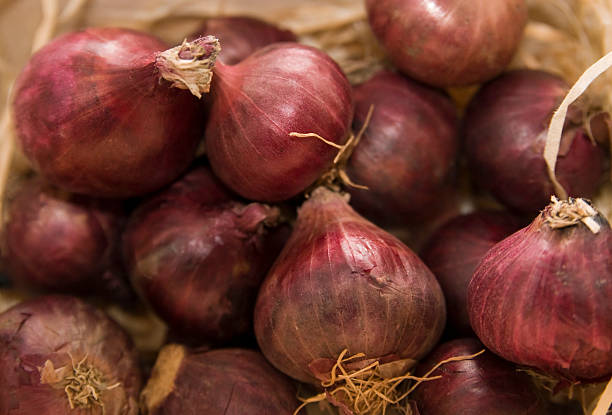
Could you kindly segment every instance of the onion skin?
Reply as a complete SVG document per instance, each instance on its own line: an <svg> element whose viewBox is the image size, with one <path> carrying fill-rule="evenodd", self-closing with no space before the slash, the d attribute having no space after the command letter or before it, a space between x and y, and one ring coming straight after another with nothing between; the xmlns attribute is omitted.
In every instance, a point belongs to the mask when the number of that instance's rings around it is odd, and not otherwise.
<svg viewBox="0 0 612 415"><path fill-rule="evenodd" d="M318 188L299 210L292 235L264 281L259 293L255 310L255 333L260 347L267 360L284 373L299 381L320 384L313 369L322 361L334 361L345 348L352 354L365 353L365 359L378 359L383 363L401 359L420 359L437 343L445 323L445 307L442 292L434 276L414 253L397 239L357 214L348 204L345 198L324 188Z"/></svg>
<svg viewBox="0 0 612 415"><path fill-rule="evenodd" d="M556 76L545 72L532 70L515 70L507 73L483 86L469 104L464 121L464 135L467 157L472 177L479 186L491 192L497 199L510 208L522 212L535 214L547 204L554 189L548 175L543 155L548 125L553 114L568 90L566 83ZM570 196L590 197L597 189L605 170L605 151L590 141L582 127L568 126L565 131L556 168L556 176Z"/></svg>
<svg viewBox="0 0 612 415"><path fill-rule="evenodd" d="M119 382L119 386L99 392L100 399L104 404L104 415L138 415L138 400L141 384L137 356L129 338L120 327L99 310L74 297L62 296L44 296L23 302L0 314L0 365L3 369L0 373L0 413L4 415L26 415L30 414L63 415L75 413L102 414L102 408L98 406L71 409L64 388L58 384L46 383L40 371L49 360L57 370L63 367L72 368L71 356L77 361L87 356L86 362L92 365L103 374L103 380L109 385Z"/></svg>
<svg viewBox="0 0 612 415"><path fill-rule="evenodd" d="M101 197L126 197L140 195L159 189L179 176L188 166L195 156L196 148L203 135L203 106L190 92L171 87L169 82L162 80L155 60L157 53L169 47L153 36L125 29L105 28L91 28L61 36L45 46L33 56L16 81L13 107L17 137L25 154L34 166L47 180L69 191Z"/></svg>
<svg viewBox="0 0 612 415"><path fill-rule="evenodd" d="M446 363L430 375L443 378L422 383L412 396L417 403L420 415L449 415L453 414L472 415L546 415L551 414L543 399L537 395L528 375L517 371L512 365L488 351L472 359ZM422 376L439 362L457 356L468 356L478 352L484 348L479 341L471 338L463 338L440 344L417 368L417 375Z"/></svg>
<svg viewBox="0 0 612 415"><path fill-rule="evenodd" d="M336 63L323 52L307 46L286 42L271 45L257 51L239 64L228 66L218 62L214 70L215 78L210 96L210 109L206 132L206 150L214 173L232 190L247 199L268 202L277 202L291 198L308 188L329 166L339 150L315 138L302 138L289 136L290 132L315 133L336 144L343 144L347 139L353 112L353 102L350 84Z"/></svg>
<svg viewBox="0 0 612 415"><path fill-rule="evenodd" d="M447 328L452 332L464 335L471 335L472 331L470 324L467 306L467 288L474 271L477 266L489 249L498 242L521 228L522 221L506 212L494 212L480 211L458 216L444 223L431 237L421 254L421 258L434 274L442 287L446 301L448 316Z"/></svg>
<svg viewBox="0 0 612 415"><path fill-rule="evenodd" d="M151 377L141 396L141 404L143 415L196 415L200 414L215 415L260 415L265 414L292 415L299 404L296 398L296 391L291 381L272 367L259 352L245 349L220 349L204 352L196 350L190 350L183 346L174 344L163 347Z"/></svg>
<svg viewBox="0 0 612 415"><path fill-rule="evenodd" d="M450 0L366 0L366 7L370 24L375 34L386 50L394 64L400 71L413 78L434 86L442 87L475 84L489 80L500 73L509 64L521 38L527 19L527 7L524 0L476 0L472 1Z"/></svg>
<svg viewBox="0 0 612 415"><path fill-rule="evenodd" d="M257 50L274 43L281 42L296 42L297 38L291 31L278 28L274 25L253 17L243 16L224 16L222 17L215 17L207 19L192 35L193 38L206 35L213 35L218 38L222 46L218 59L228 65L233 65L243 60Z"/></svg>
<svg viewBox="0 0 612 415"><path fill-rule="evenodd" d="M17 286L36 290L66 292L85 295L93 293L111 298L124 303L130 302L134 297L122 265L120 236L127 217L121 202L68 194L38 179L25 182L8 205L8 218L3 235L5 250L5 260L13 283Z"/></svg>
<svg viewBox="0 0 612 415"><path fill-rule="evenodd" d="M275 225L279 214L278 209L255 203L247 205L234 201L217 204L195 203L179 193L176 183L167 193L160 193L137 209L130 218L123 240L125 260L133 285L169 327L189 339L204 340L213 343L222 343L251 330L253 308L259 286L280 248L273 232L269 232L266 227ZM189 192L195 193L193 187L183 186ZM206 187L201 187L202 195L206 194ZM193 173L185 177L193 178Z"/></svg>
<svg viewBox="0 0 612 415"><path fill-rule="evenodd" d="M472 327L485 346L502 357L515 363L532 367L558 379L573 381L593 381L612 376L612 262L612 229L601 214L593 218L602 227L598 234L594 234L581 223L561 229L554 229L546 222L552 209L550 204L531 224L506 238L491 248L475 271L468 288L468 309Z"/></svg>
<svg viewBox="0 0 612 415"><path fill-rule="evenodd" d="M458 147L458 123L456 110L451 100L441 92L428 87L389 71L382 71L354 89L356 107L353 127L356 132L362 127L370 107L374 106L372 117L361 140L354 150L347 166L347 173L353 182L367 186L368 190L353 188L349 189L352 204L356 210L381 226L402 225L422 219L435 212L434 206L443 198L445 187L453 176Z"/></svg>

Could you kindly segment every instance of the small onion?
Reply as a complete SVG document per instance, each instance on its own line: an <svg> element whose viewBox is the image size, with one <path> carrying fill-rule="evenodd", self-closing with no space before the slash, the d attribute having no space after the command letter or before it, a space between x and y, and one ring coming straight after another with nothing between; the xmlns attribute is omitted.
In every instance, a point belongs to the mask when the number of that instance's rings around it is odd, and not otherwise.
<svg viewBox="0 0 612 415"><path fill-rule="evenodd" d="M491 247L520 228L522 223L519 219L505 212L494 212L481 211L459 216L448 221L434 233L421 253L421 257L437 278L445 295L448 314L448 327L452 332L468 335L472 333L467 307L467 290L469 282L476 267Z"/></svg>
<svg viewBox="0 0 612 415"><path fill-rule="evenodd" d="M206 148L214 173L231 189L243 197L253 200L272 202L285 200L300 193L315 181L331 164L338 150L315 138L293 137L290 133L314 133L337 145L343 144L348 137L350 124L353 114L353 102L350 84L336 63L323 52L308 46L285 42L263 48L236 65L228 66L219 61L214 70L215 78L211 92L210 111L206 131Z"/></svg>
<svg viewBox="0 0 612 415"><path fill-rule="evenodd" d="M549 415L548 406L542 398L537 395L528 375L517 371L513 365L488 352L470 359L446 363L431 373L431 376L441 376L440 379L423 382L412 395L416 402L420 415ZM472 355L484 348L476 339L464 338L441 344L417 368L417 375L422 376L440 362L453 357Z"/></svg>
<svg viewBox="0 0 612 415"><path fill-rule="evenodd" d="M172 344L166 346L161 350L151 376L141 395L141 407L144 415L180 415L195 414L218 415L292 415L297 407L296 391L291 381L272 367L259 352L245 349L220 349L209 351L192 350L180 345Z"/></svg>
<svg viewBox="0 0 612 415"><path fill-rule="evenodd" d="M394 64L404 73L423 82L440 87L481 83L499 74L508 64L517 48L527 21L527 7L524 0L366 0L366 6L370 24L374 32L385 48Z"/></svg>
<svg viewBox="0 0 612 415"><path fill-rule="evenodd" d="M612 376L612 272L612 230L605 218L583 199L571 199L567 201L553 200L531 224L503 240L491 248L477 268L470 282L468 292L468 307L471 324L475 332L487 348L506 359L519 364L533 367L557 379L573 381L593 381Z"/></svg>
<svg viewBox="0 0 612 415"><path fill-rule="evenodd" d="M291 236L261 287L255 310L255 333L262 352L271 363L284 373L300 381L317 384L330 373L319 373L320 368L333 365L345 348L350 354L364 353L363 362L378 360L383 364L403 359L418 360L430 351L439 339L445 323L445 307L442 292L434 276L414 253L397 239L357 214L348 204L346 198L325 188L317 188L301 207Z"/></svg>
<svg viewBox="0 0 612 415"><path fill-rule="evenodd" d="M129 338L122 329L101 311L76 298L64 296L45 296L23 302L0 314L0 408L0 415L25 415L29 414L60 415L79 413L114 415L138 415L138 396L141 385L140 372L136 353Z"/></svg>
<svg viewBox="0 0 612 415"><path fill-rule="evenodd" d="M35 179L24 183L9 203L7 220L3 234L6 263L12 280L17 287L85 294L105 295L125 303L134 299L122 265L120 237L127 215L120 202L69 194L39 180Z"/></svg>
<svg viewBox="0 0 612 415"><path fill-rule="evenodd" d="M382 71L354 89L356 106L353 127L358 131L363 125L371 104L373 108L372 117L360 142L355 148L347 165L347 173L351 180L357 184L367 186L367 190L355 188L350 189L351 203L359 212L380 225L399 225L419 221L432 214L433 207L439 203L454 171L458 147L458 122L455 108L450 98L438 91L388 71Z"/></svg>
<svg viewBox="0 0 612 415"><path fill-rule="evenodd" d="M464 133L467 157L473 178L479 186L489 191L504 204L521 212L536 213L548 202L550 195L554 193L543 156L547 129L552 115L567 92L568 87L562 79L546 72L531 70L516 70L507 73L483 86L469 104L464 121ZM556 177L571 196L589 197L594 194L601 180L605 167L605 154L602 148L590 141L584 129L571 123L566 127L561 143L560 152L556 168Z"/></svg>
<svg viewBox="0 0 612 415"><path fill-rule="evenodd" d="M243 60L257 50L262 48L270 44L280 42L296 42L297 38L291 31L281 29L272 24L266 22L256 18L245 16L225 16L221 17L213 17L208 19L190 36L196 38L200 36L213 35L219 39L222 49L217 58L226 64L231 65L235 64Z"/></svg>
<svg viewBox="0 0 612 415"><path fill-rule="evenodd" d="M127 197L148 193L172 181L186 169L195 156L196 148L203 135L203 106L191 93L179 89L189 89L198 96L207 91L211 75L210 70L218 51L218 42L210 36L164 51L168 46L154 36L125 29L105 28L92 28L83 31L66 34L49 43L33 56L16 81L13 108L17 136L26 156L47 180L69 191L103 197Z"/></svg>
<svg viewBox="0 0 612 415"><path fill-rule="evenodd" d="M280 248L274 232L269 232L267 227L277 224L279 209L256 203L246 205L232 200L218 204L224 197L214 196L216 183L211 186L210 172L201 167L189 174L181 181L147 201L132 214L124 235L124 255L131 279L136 289L170 327L186 338L219 343L248 332L251 328L253 307L259 286ZM195 194L199 184L202 197L195 201L186 196Z"/></svg>

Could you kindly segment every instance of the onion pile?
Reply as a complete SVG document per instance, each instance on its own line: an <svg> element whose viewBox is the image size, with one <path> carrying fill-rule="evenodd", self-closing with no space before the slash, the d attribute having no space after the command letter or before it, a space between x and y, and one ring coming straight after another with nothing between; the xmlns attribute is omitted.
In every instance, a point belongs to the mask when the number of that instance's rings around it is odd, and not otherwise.
<svg viewBox="0 0 612 415"><path fill-rule="evenodd" d="M210 36L164 51L168 46L154 36L125 29L92 28L59 37L35 53L16 81L13 108L17 136L24 152L35 168L49 181L69 191L100 197L128 197L151 192L171 182L187 168L195 156L196 148L203 135L203 106L193 94L199 96L208 90L212 75L210 71L219 48L217 40Z"/></svg>
<svg viewBox="0 0 612 415"><path fill-rule="evenodd" d="M141 386L140 371L135 350L127 334L101 311L76 298L64 296L47 296L21 302L0 315L0 414L28 414L63 415L74 413L85 413L113 415L138 415L138 396Z"/></svg>
<svg viewBox="0 0 612 415"><path fill-rule="evenodd" d="M445 309L443 295L435 278L417 256L397 239L357 214L347 203L346 198L325 188L317 188L301 207L291 236L261 287L255 310L255 333L263 354L279 370L297 380L317 385L329 379L332 366L346 348L350 354L364 353L363 359L352 361L353 368L363 367L376 360L382 363L418 360L430 351L439 339L445 323Z"/></svg>
<svg viewBox="0 0 612 415"><path fill-rule="evenodd" d="M527 8L525 0L473 0L469 1L457 0L366 0L366 6L371 27L397 68L404 73L423 82L440 87L480 83L496 76L508 65L520 41L527 19Z"/></svg>
<svg viewBox="0 0 612 415"><path fill-rule="evenodd" d="M256 203L246 205L236 201L228 200L205 167L199 167L167 190L147 201L132 214L124 235L124 251L127 266L134 286L159 315L182 337L214 343L225 342L250 330L254 303L261 282L279 250L277 236L266 229L277 225L279 209Z"/></svg>
<svg viewBox="0 0 612 415"><path fill-rule="evenodd" d="M192 350L180 345L172 344L164 347L160 353L150 378L141 395L141 407L144 415L179 415L190 414L223 415L261 415L265 414L284 415L292 415L298 406L295 389L291 381L273 368L258 352L245 349L221 349L209 351Z"/></svg>
<svg viewBox="0 0 612 415"><path fill-rule="evenodd" d="M289 133L316 134L336 145L342 145L348 137L353 111L353 100L349 82L336 63L324 53L311 47L285 42L264 47L236 65L228 66L219 61L214 70L215 80L210 97L210 110L206 130L206 150L214 172L230 189L248 199L269 202L276 202L288 199L302 192L329 168L338 150L314 137L293 137Z"/></svg>
<svg viewBox="0 0 612 415"><path fill-rule="evenodd" d="M353 127L358 131L364 124L369 108L373 106L372 116L361 140L354 150L347 165L347 173L352 181L369 189L350 188L351 203L358 211L380 225L404 225L415 222L432 215L433 208L443 199L453 173L458 149L458 124L455 107L450 99L443 93L391 72L382 71L354 89L356 106Z"/></svg>
<svg viewBox="0 0 612 415"><path fill-rule="evenodd" d="M94 292L98 295L106 296L125 303L134 299L122 266L120 236L127 216L121 202L97 199L84 196L71 195L37 179L25 183L14 196L8 207L4 232L5 260L10 277L15 285L32 289L68 292L84 295Z"/></svg>
<svg viewBox="0 0 612 415"><path fill-rule="evenodd" d="M549 376L568 381L595 381L612 377L612 268L612 230L605 218L583 199L571 199L567 201L553 200L531 224L493 246L478 266L469 284L468 306L471 325L486 347L502 357L515 363L532 367Z"/></svg>
<svg viewBox="0 0 612 415"><path fill-rule="evenodd" d="M482 87L469 104L464 121L464 134L467 156L473 180L480 186L489 191L508 207L523 212L535 214L545 206L554 192L553 185L548 175L543 155L547 130L552 114L568 91L568 87L562 79L546 72L530 70L515 70L501 76ZM570 196L591 197L601 182L605 166L605 154L602 148L590 141L583 126L573 124L569 119L562 139L555 175Z"/></svg>
<svg viewBox="0 0 612 415"><path fill-rule="evenodd" d="M527 374L519 372L509 363L488 352L474 358L446 363L431 373L430 376L441 376L441 378L424 382L416 390L414 396L420 415L477 415L481 414L492 415L547 415L551 413L543 399L539 397ZM422 376L431 370L436 364L450 358L475 354L484 348L476 339L462 338L441 344L417 368L417 375Z"/></svg>
<svg viewBox="0 0 612 415"><path fill-rule="evenodd" d="M466 335L472 334L467 307L467 289L474 270L484 256L491 247L521 227L522 222L517 218L505 212L493 212L482 211L464 215L458 216L450 220L442 226L434 233L421 253L421 257L437 278L445 295L448 314L448 328L451 332Z"/></svg>
<svg viewBox="0 0 612 415"><path fill-rule="evenodd" d="M257 50L274 43L279 42L296 42L297 38L291 31L281 29L269 23L252 17L244 16L226 16L222 17L213 17L206 20L190 37L195 38L208 35L214 35L219 41L222 46L221 51L218 56L219 60L226 64L231 65L235 64L243 60Z"/></svg>

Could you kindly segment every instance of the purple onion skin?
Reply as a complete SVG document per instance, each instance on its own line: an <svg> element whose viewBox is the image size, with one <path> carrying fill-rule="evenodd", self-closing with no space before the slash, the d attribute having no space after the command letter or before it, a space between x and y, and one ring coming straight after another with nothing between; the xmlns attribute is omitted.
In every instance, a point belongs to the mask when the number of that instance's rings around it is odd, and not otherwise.
<svg viewBox="0 0 612 415"><path fill-rule="evenodd" d="M142 394L142 410L145 415L262 415L266 414L283 415L292 415L299 404L296 398L296 391L291 380L274 369L259 352L245 349L220 349L204 352L188 349L183 346L173 344L165 347L161 352L151 377ZM170 385L165 387L160 391L159 384Z"/></svg>
<svg viewBox="0 0 612 415"><path fill-rule="evenodd" d="M494 212L480 211L469 214L458 216L450 220L440 227L431 237L421 253L421 258L434 274L442 287L446 301L448 316L447 327L451 332L463 335L472 335L472 330L470 324L467 306L467 289L469 282L476 267L491 247L520 228L524 222L514 216L504 212Z"/></svg>
<svg viewBox="0 0 612 415"><path fill-rule="evenodd" d="M433 213L453 175L458 148L458 121L455 107L450 99L439 91L388 71L382 71L354 89L356 107L353 127L356 132L362 127L370 107L374 106L372 118L364 135L352 155L347 166L347 173L353 182L367 186L368 190L350 188L351 202L355 209L379 225L396 226L422 220Z"/></svg>
<svg viewBox="0 0 612 415"><path fill-rule="evenodd" d="M431 350L439 339L445 323L445 307L442 292L434 276L415 254L397 239L357 214L348 204L343 196L319 187L301 207L291 236L260 289L255 310L255 333L262 352L271 363L284 373L299 381L319 384L314 370L321 361L334 361L345 348L352 354L365 353L365 359L379 359L384 362L400 359L419 359Z"/></svg>
<svg viewBox="0 0 612 415"><path fill-rule="evenodd" d="M20 303L0 315L0 410L0 414L11 415L43 414L48 415L87 414L103 414L100 406L88 409L70 409L69 402L64 388L59 385L41 382L41 370L47 361L52 362L55 370L66 366L72 368L71 355L76 362L87 356L86 363L92 365L102 373L105 382L109 385L119 382L119 386L101 392L99 396L104 405L104 414L109 415L138 415L138 396L141 385L140 371L136 352L127 334L101 311L74 297L62 296L44 296Z"/></svg>
<svg viewBox="0 0 612 415"><path fill-rule="evenodd" d="M130 219L123 239L125 260L135 288L169 326L186 338L222 343L251 330L253 308L259 286L280 248L273 232L268 232L266 225L275 223L278 216L278 209L255 203L247 205L234 201L209 204L203 203L205 196L195 204L179 192L181 187L188 194L195 194L193 186L173 184L168 193L159 194L136 210ZM206 184L209 177L203 174L201 184ZM202 194L207 194L207 188L201 187ZM193 172L184 178L193 179Z"/></svg>
<svg viewBox="0 0 612 415"><path fill-rule="evenodd" d="M255 51L273 43L282 42L297 42L297 37L291 31L278 28L274 25L253 17L243 16L226 16L224 17L214 17L208 19L190 36L194 38L207 35L213 35L218 38L222 46L218 59L228 65L234 65L245 59Z"/></svg>
<svg viewBox="0 0 612 415"><path fill-rule="evenodd" d="M197 145L203 136L202 114L203 106L190 92L170 87L170 83L161 80L155 65L155 54L166 49L167 45L153 36L125 29L105 28L91 28L59 37L44 47L33 56L16 81L13 106L17 137L26 156L43 176L53 183L69 191L101 197L126 197L140 195L159 189L179 176L194 158Z"/></svg>
<svg viewBox="0 0 612 415"><path fill-rule="evenodd" d="M527 19L527 7L524 0L475 0L471 1L453 0L365 0L370 25L395 65L400 71L413 78L434 86L442 87L482 83L499 74L509 64L521 38Z"/></svg>
<svg viewBox="0 0 612 415"><path fill-rule="evenodd" d="M571 381L591 381L612 375L612 264L612 231L606 220L600 215L595 218L602 228L598 234L594 234L581 224L562 229L552 229L543 218L551 208L547 207L530 225L509 236L491 248L476 269L468 287L468 309L472 327L485 346L502 357L515 363L533 367L551 376Z"/></svg>
<svg viewBox="0 0 612 415"><path fill-rule="evenodd" d="M218 61L214 71L215 77L210 96L210 110L206 130L206 150L214 173L233 191L250 200L277 202L291 198L306 189L330 166L339 150L315 138L302 138L289 136L290 132L315 133L337 144L343 144L347 139L353 112L352 88L338 65L322 51L306 46L287 42L268 46L256 52L237 65L227 66Z"/></svg>
<svg viewBox="0 0 612 415"><path fill-rule="evenodd" d="M479 186L489 191L506 206L521 212L537 214L549 201L554 189L548 175L543 155L548 125L553 113L569 89L564 81L556 76L545 72L532 70L516 70L507 73L483 86L469 104L464 121L464 135L467 157L472 177ZM556 176L570 196L591 197L600 185L605 168L605 151L590 141L584 129L580 127L566 128L556 168Z"/></svg>
<svg viewBox="0 0 612 415"><path fill-rule="evenodd" d="M84 295L89 294L104 296L126 303L134 299L121 259L121 235L127 216L121 202L68 194L38 179L25 183L8 205L8 218L3 235L6 255L5 260L13 283L17 286L35 290L65 292Z"/></svg>
<svg viewBox="0 0 612 415"><path fill-rule="evenodd" d="M551 414L546 403L536 393L528 375L517 371L514 366L488 351L472 359L446 363L430 375L443 378L422 383L412 396L417 403L420 415L456 415L547 415ZM417 375L422 376L439 362L457 356L468 356L476 353L484 348L480 342L471 338L461 338L441 344L417 367Z"/></svg>

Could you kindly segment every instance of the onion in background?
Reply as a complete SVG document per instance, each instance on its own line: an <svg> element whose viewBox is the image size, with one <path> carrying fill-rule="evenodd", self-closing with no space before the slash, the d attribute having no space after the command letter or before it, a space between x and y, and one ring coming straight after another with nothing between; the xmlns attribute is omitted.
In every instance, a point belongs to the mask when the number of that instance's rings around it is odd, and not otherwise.
<svg viewBox="0 0 612 415"><path fill-rule="evenodd" d="M15 286L29 289L101 296L126 304L133 300L134 296L122 264L120 239L127 216L121 202L68 194L38 179L33 179L23 183L9 203L3 234L7 271Z"/></svg>
<svg viewBox="0 0 612 415"><path fill-rule="evenodd" d="M141 408L144 415L183 415L192 414L221 415L261 415L265 414L284 415L292 415L298 406L295 388L291 381L273 368L258 351L243 349L219 349L210 351L192 350L177 344L164 346L160 353L151 377L141 395Z"/></svg>
<svg viewBox="0 0 612 415"><path fill-rule="evenodd" d="M219 60L228 65L233 65L243 60L257 50L274 43L281 42L297 42L297 38L291 31L282 29L272 24L259 19L247 16L222 16L208 18L191 36L191 38L196 38L201 36L212 35L217 38L222 46L221 51L218 56Z"/></svg>
<svg viewBox="0 0 612 415"><path fill-rule="evenodd" d="M99 310L74 297L60 296L44 296L22 302L0 315L0 413L8 415L44 414L49 415L66 415L74 412L113 415L138 415L137 400L141 385L137 356L130 340L120 327Z"/></svg>
<svg viewBox="0 0 612 415"><path fill-rule="evenodd" d="M359 212L381 226L401 226L429 219L436 214L450 188L455 169L458 147L458 122L455 108L451 100L441 92L389 71L382 71L354 89L356 107L353 128L358 131L365 122L369 108L373 106L372 116L362 138L354 150L347 164L347 173L352 181L369 189L350 188L351 204Z"/></svg>

